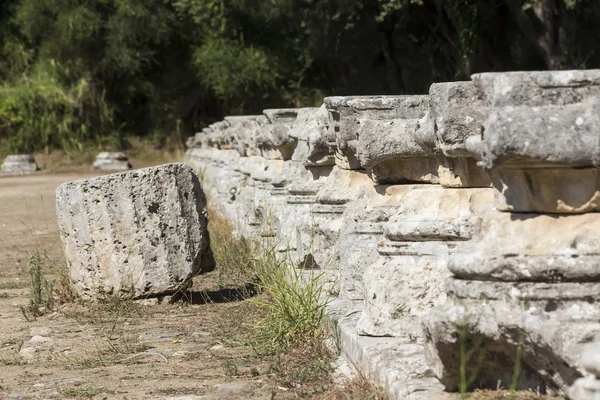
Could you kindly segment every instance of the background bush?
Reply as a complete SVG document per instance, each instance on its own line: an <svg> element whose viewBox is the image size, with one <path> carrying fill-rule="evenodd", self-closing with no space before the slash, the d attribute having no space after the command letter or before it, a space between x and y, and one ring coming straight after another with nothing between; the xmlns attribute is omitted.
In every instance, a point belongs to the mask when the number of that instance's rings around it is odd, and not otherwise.
<svg viewBox="0 0 600 400"><path fill-rule="evenodd" d="M122 148L126 135L148 136L163 144L161 136L190 134L228 114L257 113L268 107L317 106L325 95L370 94L425 94L432 82L463 80L475 72L544 69L597 68L600 64L599 24L600 4L594 0L3 0L0 4L0 141L8 144L12 152L59 148L72 151L90 143Z"/></svg>

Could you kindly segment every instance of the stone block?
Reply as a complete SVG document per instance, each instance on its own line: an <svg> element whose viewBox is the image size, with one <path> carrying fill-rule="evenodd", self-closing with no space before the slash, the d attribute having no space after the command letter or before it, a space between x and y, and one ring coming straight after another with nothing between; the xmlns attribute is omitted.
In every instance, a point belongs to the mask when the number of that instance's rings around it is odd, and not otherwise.
<svg viewBox="0 0 600 400"><path fill-rule="evenodd" d="M600 281L600 259L597 254L600 243L600 233L598 229L600 222L600 214L592 213L577 215L544 215L529 213L514 214L502 212L489 212L483 218L481 225L482 237L464 246L450 257L449 268L455 276L461 279L514 282L518 281L541 282L573 282Z"/></svg>
<svg viewBox="0 0 600 400"><path fill-rule="evenodd" d="M400 152L413 153L420 149L415 149L414 141L410 133L416 125L417 121L424 116L428 106L428 96L350 96L346 97L328 97L323 100L330 114L329 136L336 140L336 164L342 169L361 169L393 157ZM387 148L391 143L392 149Z"/></svg>
<svg viewBox="0 0 600 400"><path fill-rule="evenodd" d="M298 110L289 108L291 109L268 109L263 111L266 121L262 123L261 133L256 140L258 146L261 150L261 155L267 159L275 159L288 160L292 157L294 150L294 139L289 136L290 129L297 116Z"/></svg>
<svg viewBox="0 0 600 400"><path fill-rule="evenodd" d="M33 173L39 169L37 165L33 156L29 154L23 154L19 155L8 155L2 164L1 169L1 173L4 175L21 175Z"/></svg>
<svg viewBox="0 0 600 400"><path fill-rule="evenodd" d="M460 381L459 370L461 348L474 353L466 373L470 376L478 369L474 387L495 389L499 383L506 388L511 384L516 363L520 361L522 370L517 388L524 390L539 390L543 393L566 395L570 386L583 375L578 363L582 347L593 338L600 328L600 311L595 303L600 285L596 282L578 283L489 282L452 279L446 283L448 300L423 317L423 325L427 344L426 354L435 374L449 390L456 390Z"/></svg>
<svg viewBox="0 0 600 400"><path fill-rule="evenodd" d="M580 364L587 373L587 376L577 379L569 391L570 398L574 400L595 400L600 399L600 335L596 335L593 342L586 344L583 349L581 355Z"/></svg>
<svg viewBox="0 0 600 400"><path fill-rule="evenodd" d="M426 117L421 120L419 130L417 134L419 143L424 147L435 153L441 152L448 157L473 157L466 148L465 143L469 137L480 135L482 125L489 113L489 108L483 100L481 93L471 81L464 82L448 82L432 84L429 90L429 109Z"/></svg>
<svg viewBox="0 0 600 400"><path fill-rule="evenodd" d="M102 152L97 155L96 159L93 164L94 169L105 171L123 171L131 169L131 165L126 154L122 152Z"/></svg>
<svg viewBox="0 0 600 400"><path fill-rule="evenodd" d="M199 273L208 271L214 268L207 225L206 201L198 179L190 167L183 164L169 164L160 166L66 183L58 187L56 204L58 223L70 277L78 294L85 299L97 299L107 296L142 298L174 293L186 287L192 277Z"/></svg>
<svg viewBox="0 0 600 400"><path fill-rule="evenodd" d="M598 199L600 191L597 169L600 165L598 146L600 142L600 70L582 71L559 71L498 73L474 74L473 79L490 108L490 115L483 125L483 130L479 138L471 138L469 144L470 149L483 167L489 170L492 182L497 191L496 206L500 210L520 212L579 213L598 210Z"/></svg>
<svg viewBox="0 0 600 400"><path fill-rule="evenodd" d="M297 118L294 122L288 134L292 138L296 141L295 145L296 147L292 157L292 161L300 162L307 166L331 166L335 164L333 149L327 144L326 137L329 122L327 110L323 106L318 108L302 108L298 110Z"/></svg>
<svg viewBox="0 0 600 400"><path fill-rule="evenodd" d="M472 238L479 228L479 213L489 205L491 194L489 189L444 189L438 186L418 185L398 185L387 188L393 195L392 203L397 205L391 210L392 214L383 224L383 234L377 246L377 255L366 261L362 278L365 305L357 326L358 334L372 336L423 337L419 321L422 315L446 299L444 282L450 275L447 266L448 258Z"/></svg>

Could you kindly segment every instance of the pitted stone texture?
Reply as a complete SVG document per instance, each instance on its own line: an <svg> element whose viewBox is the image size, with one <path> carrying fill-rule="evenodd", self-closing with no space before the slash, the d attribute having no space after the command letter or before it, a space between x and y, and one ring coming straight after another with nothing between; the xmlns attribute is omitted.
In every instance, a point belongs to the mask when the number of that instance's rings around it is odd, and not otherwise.
<svg viewBox="0 0 600 400"><path fill-rule="evenodd" d="M391 400L448 400L453 399L455 395L444 392L443 387L434 376L432 371L425 361L423 343L416 338L389 338L358 336L355 329L357 318L362 304L358 301L353 301L334 299L328 303L328 318L336 323L336 327L343 354L356 369L371 382L383 388Z"/></svg>
<svg viewBox="0 0 600 400"><path fill-rule="evenodd" d="M289 136L290 129L297 116L297 109L269 109L262 111L266 119L266 124L263 120L261 132L256 138L256 142L261 151L261 155L267 159L275 159L288 160L292 157L294 150L294 139Z"/></svg>
<svg viewBox="0 0 600 400"><path fill-rule="evenodd" d="M296 147L292 157L292 161L300 162L307 166L320 166L335 165L335 160L333 150L327 145L326 136L329 124L328 113L324 105L318 108L304 108L298 109L297 119L294 122L288 134L292 138L296 140Z"/></svg>
<svg viewBox="0 0 600 400"><path fill-rule="evenodd" d="M96 299L109 295L139 298L173 293L185 287L195 274L213 269L214 265L207 228L206 201L198 180L190 167L183 164L169 164L161 166L66 183L57 188L57 217L70 277L78 294L87 299Z"/></svg>
<svg viewBox="0 0 600 400"><path fill-rule="evenodd" d="M421 182L428 183L437 183L450 187L472 187L489 186L489 179L476 164L465 148L464 140L475 131L479 133L480 125L485 113L485 108L469 102L477 98L477 91L471 83L462 85L440 84L431 88L437 102L430 104L429 96L386 96L327 98L326 103L332 116L338 119L337 125L332 123L336 137L338 164L343 168L368 168L375 182L388 184Z"/></svg>
<svg viewBox="0 0 600 400"><path fill-rule="evenodd" d="M600 328L600 311L595 304L600 288L599 283L529 283L483 282L452 279L447 282L449 301L426 315L423 320L427 341L426 354L434 372L449 390L456 390L459 379L459 366L461 342L469 349L477 348L486 353L481 360L475 386L485 388L496 388L499 380L505 386L511 383L520 346L522 371L518 385L520 389L537 389L554 391L564 395L582 372L579 366L579 356L584 345L591 341ZM467 374L471 374L477 366L475 362L468 366ZM472 358L476 360L481 356L474 354Z"/></svg>
<svg viewBox="0 0 600 400"><path fill-rule="evenodd" d="M449 255L472 237L479 228L479 213L487 207L491 198L491 189L446 189L424 185L401 185L389 187L387 191L394 192L395 213L383 225L384 236L378 246L378 256L365 267L362 279L364 287L365 307L356 327L360 335L407 337L422 337L419 319L424 313L445 300L444 282L450 275L447 265Z"/></svg>
<svg viewBox="0 0 600 400"><path fill-rule="evenodd" d="M105 171L123 171L131 169L131 165L126 154L122 152L102 152L97 155L96 159L93 164L94 169Z"/></svg>
<svg viewBox="0 0 600 400"><path fill-rule="evenodd" d="M539 71L524 71L474 74L471 78L480 91L487 105L494 108L509 106L526 106L533 107L551 104L559 106L571 104L579 102L583 99L600 95L600 70Z"/></svg>
<svg viewBox="0 0 600 400"><path fill-rule="evenodd" d="M407 116L400 115L400 118L379 120L369 119L368 115L360 116L358 120L360 126L356 135L358 140L357 149L358 158L364 168L369 168L381 162L392 159L398 160L398 159L414 157L422 157L430 155L417 141L415 135L418 124L418 119L423 115L415 112L412 102L406 105ZM419 107L420 111L424 114L424 107ZM414 96L421 98L424 96ZM426 104L426 100L421 101Z"/></svg>
<svg viewBox="0 0 600 400"><path fill-rule="evenodd" d="M501 210L521 212L579 213L599 210L600 188L597 169L600 165L600 70L582 71L560 71L474 74L473 79L491 109L489 117L484 124L484 132L477 138L469 138L468 147L480 161L481 165L490 170L490 177L498 192L496 207Z"/></svg>
<svg viewBox="0 0 600 400"><path fill-rule="evenodd" d="M258 115L252 116L231 116L225 117L225 121L230 125L227 129L227 134L232 136L230 146L237 151L241 156L258 155L260 154L256 146L256 137L260 129L259 120L263 117Z"/></svg>
<svg viewBox="0 0 600 400"><path fill-rule="evenodd" d="M1 169L1 173L4 175L20 175L33 173L37 171L38 167L33 156L29 154L24 154L20 155L8 155L2 164Z"/></svg>
<svg viewBox="0 0 600 400"><path fill-rule="evenodd" d="M347 97L326 97L324 102L331 116L331 122L329 128L329 136L334 137L337 145L336 164L340 167L346 169L361 169L366 166L361 163L374 164L393 157L392 153L405 151L408 155L416 151L413 145L414 141L407 132L415 127L418 119L424 116L428 106L428 96L349 96ZM400 142L386 139L389 135L391 123L395 123L395 136ZM365 141L361 139L364 134L371 137ZM369 143L370 149L363 148ZM389 145L394 147L388 150Z"/></svg>
<svg viewBox="0 0 600 400"><path fill-rule="evenodd" d="M450 259L449 266L454 275L463 279L492 281L583 282L600 281L600 232L598 228L600 221L600 214L595 213L562 216L531 214L514 214L494 211L486 214L483 218L481 230L482 236L454 253Z"/></svg>
<svg viewBox="0 0 600 400"><path fill-rule="evenodd" d="M424 147L435 153L440 152L449 157L472 157L465 145L466 140L472 136L480 136L481 128L489 113L489 109L484 102L480 93L472 82L446 82L432 84L429 91L429 109L426 116L420 122L420 128L417 134L419 143Z"/></svg>
<svg viewBox="0 0 600 400"><path fill-rule="evenodd" d="M596 335L593 342L586 344L583 348L580 361L580 365L584 368L588 375L575 381L569 392L570 398L574 400L597 400L600 396L600 335Z"/></svg>

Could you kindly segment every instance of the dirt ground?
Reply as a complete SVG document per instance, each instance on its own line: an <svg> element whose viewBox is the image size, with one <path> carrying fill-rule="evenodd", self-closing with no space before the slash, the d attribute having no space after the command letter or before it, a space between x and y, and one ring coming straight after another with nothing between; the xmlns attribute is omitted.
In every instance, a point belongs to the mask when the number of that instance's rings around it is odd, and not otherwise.
<svg viewBox="0 0 600 400"><path fill-rule="evenodd" d="M28 321L18 307L27 305L30 293L27 263L29 253L35 250L46 250L44 273L48 279L55 279L55 270L64 264L55 216L54 189L63 182L90 177L98 174L83 167L74 172L45 173L16 177L0 177L0 325L0 398L58 399L63 398L126 399L160 399L188 395L187 399L204 398L250 398L254 399L291 398L285 388L279 388L269 376L269 366L258 360L255 364L249 363L248 349L234 342L236 321L243 320L244 303L199 304L145 305L124 302L119 304L92 307L73 304L57 306L53 312Z"/></svg>

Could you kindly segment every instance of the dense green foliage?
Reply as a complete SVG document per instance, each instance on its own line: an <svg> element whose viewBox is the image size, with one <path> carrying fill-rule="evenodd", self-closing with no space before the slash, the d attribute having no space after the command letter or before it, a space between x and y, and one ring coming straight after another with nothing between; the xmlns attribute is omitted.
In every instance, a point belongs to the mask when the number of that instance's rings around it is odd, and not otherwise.
<svg viewBox="0 0 600 400"><path fill-rule="evenodd" d="M189 134L226 114L256 113L267 107L319 105L324 95L425 93L432 82L466 79L472 73L488 71L583 68L600 66L600 24L600 3L594 0L3 0L0 4L0 140L8 141L12 151L29 151L50 148L76 149L88 142L119 147L128 133L162 139L175 132Z"/></svg>

